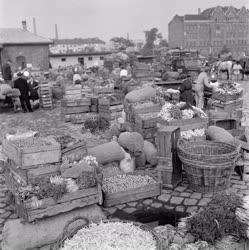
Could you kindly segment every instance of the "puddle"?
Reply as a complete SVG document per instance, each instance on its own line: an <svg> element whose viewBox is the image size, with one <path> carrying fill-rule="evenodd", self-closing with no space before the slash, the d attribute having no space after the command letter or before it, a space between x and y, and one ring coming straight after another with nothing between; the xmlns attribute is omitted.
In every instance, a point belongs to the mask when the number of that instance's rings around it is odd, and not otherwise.
<svg viewBox="0 0 249 250"><path fill-rule="evenodd" d="M173 226L176 226L180 219L187 216L187 214L186 213L173 211L160 208L160 209L139 210L131 214L129 214L121 210L117 210L113 215L113 217L114 217L125 220L129 220L138 222L149 225L149 226L154 227L169 224Z"/></svg>

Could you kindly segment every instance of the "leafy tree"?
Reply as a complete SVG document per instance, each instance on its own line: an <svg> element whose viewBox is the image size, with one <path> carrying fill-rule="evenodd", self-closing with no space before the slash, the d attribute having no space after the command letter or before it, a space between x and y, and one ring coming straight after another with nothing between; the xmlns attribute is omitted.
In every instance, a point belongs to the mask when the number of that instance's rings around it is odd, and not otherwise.
<svg viewBox="0 0 249 250"><path fill-rule="evenodd" d="M168 41L165 39L161 39L159 43L159 47L168 47Z"/></svg>
<svg viewBox="0 0 249 250"><path fill-rule="evenodd" d="M161 40L162 38L162 34L160 33L158 33L158 29L157 28L153 28L150 30L145 31L145 39L146 41L144 46L142 52L144 55L149 55L153 54L153 50L155 47L155 42L157 39Z"/></svg>
<svg viewBox="0 0 249 250"><path fill-rule="evenodd" d="M113 37L113 38L109 40L112 42L114 42L119 50L124 50L128 47L134 47L135 45L131 40L121 37Z"/></svg>

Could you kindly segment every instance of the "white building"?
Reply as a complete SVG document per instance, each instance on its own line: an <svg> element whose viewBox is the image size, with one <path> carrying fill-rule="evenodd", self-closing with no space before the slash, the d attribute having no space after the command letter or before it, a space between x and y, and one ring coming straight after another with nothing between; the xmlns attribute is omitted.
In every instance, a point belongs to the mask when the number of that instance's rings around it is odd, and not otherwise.
<svg viewBox="0 0 249 250"><path fill-rule="evenodd" d="M65 53L50 54L50 63L53 69L54 68L58 68L59 66L63 67L72 66L79 64L80 64L87 68L94 66L103 66L104 64L104 60L106 56L111 54L113 52L108 52L104 51L102 52L89 52L73 53L69 53L63 54Z"/></svg>

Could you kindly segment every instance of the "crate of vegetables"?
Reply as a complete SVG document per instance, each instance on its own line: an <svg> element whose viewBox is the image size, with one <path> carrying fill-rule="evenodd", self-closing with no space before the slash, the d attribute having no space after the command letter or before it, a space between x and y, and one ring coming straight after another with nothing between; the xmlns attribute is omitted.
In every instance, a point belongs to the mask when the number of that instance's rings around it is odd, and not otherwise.
<svg viewBox="0 0 249 250"><path fill-rule="evenodd" d="M90 165L84 158L82 161L72 164L71 168L66 168L66 166L61 166L62 175L48 176L38 179L28 186L21 186L15 191L14 198L14 203L17 215L25 221L30 222L40 219L53 216L70 211L77 208L80 208L94 204L102 204L102 192L100 184L101 180L101 175L97 172L95 168Z"/></svg>
<svg viewBox="0 0 249 250"><path fill-rule="evenodd" d="M103 193L104 197L104 204L103 202L104 207L110 207L116 205L147 198L157 196L161 194L161 185L160 181L156 179L153 175L145 172L138 172L140 173L135 173L120 175L111 176L103 179L102 186Z"/></svg>
<svg viewBox="0 0 249 250"><path fill-rule="evenodd" d="M151 101L147 101L147 102L140 103L136 103L131 105L131 112L134 114L144 114L148 113L159 112L161 109L161 105L159 103L155 103Z"/></svg>
<svg viewBox="0 0 249 250"><path fill-rule="evenodd" d="M174 105L170 103L166 103L162 108L158 116L158 120L157 121L159 126L172 126L179 127L182 131L186 131L192 129L206 128L208 125L208 117L205 113L205 112L200 109L193 106L187 105L185 103L181 103Z"/></svg>
<svg viewBox="0 0 249 250"><path fill-rule="evenodd" d="M61 161L61 146L55 139L51 138L37 138L29 138L17 140L6 140L8 139L3 140L3 153L10 159L22 169L26 169L32 166L36 165L54 163Z"/></svg>
<svg viewBox="0 0 249 250"><path fill-rule="evenodd" d="M95 86L93 89L94 93L97 94L107 94L114 93L114 86Z"/></svg>
<svg viewBox="0 0 249 250"><path fill-rule="evenodd" d="M155 128L157 126L157 122L158 112L152 112L154 113L140 114L136 114L135 117L135 123L136 127L145 129L150 128Z"/></svg>

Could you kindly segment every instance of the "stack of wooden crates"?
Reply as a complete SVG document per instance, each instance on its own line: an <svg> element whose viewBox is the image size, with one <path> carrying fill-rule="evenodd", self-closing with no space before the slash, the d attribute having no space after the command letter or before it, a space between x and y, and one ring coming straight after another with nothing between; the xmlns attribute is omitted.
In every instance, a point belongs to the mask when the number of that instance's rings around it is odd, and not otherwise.
<svg viewBox="0 0 249 250"><path fill-rule="evenodd" d="M156 145L158 152L158 164L157 168L163 187L168 188L173 188L177 186L182 180L182 172L181 163L177 155L177 143L180 137L180 128L173 126L165 126L158 129L156 136Z"/></svg>
<svg viewBox="0 0 249 250"><path fill-rule="evenodd" d="M143 137L144 139L149 141L154 144L155 142L155 135L157 131L157 123L158 113L159 113L161 109L161 105L157 103L151 102L146 102L146 104L142 103L129 103L126 101L124 105L124 110L126 114L126 120L129 124L132 131L140 133Z"/></svg>
<svg viewBox="0 0 249 250"><path fill-rule="evenodd" d="M242 111L243 103L243 97L242 99L243 92L241 91L242 92L238 95L234 96L233 98L226 95L221 96L214 93L211 100L212 108L213 109L209 111L209 125L211 125L221 127L227 130L233 134L235 136L240 134L241 128Z"/></svg>
<svg viewBox="0 0 249 250"><path fill-rule="evenodd" d="M68 122L74 121L73 122L77 123L78 120L82 122L82 116L86 113L90 112L91 101L91 97L82 97L82 86L80 85L77 85L73 86L67 86L65 89L65 95L62 101L61 102L61 115L63 121Z"/></svg>
<svg viewBox="0 0 249 250"><path fill-rule="evenodd" d="M3 153L7 156L8 160L5 164L5 178L7 187L13 196L15 210L18 216L25 222L33 222L60 214L72 211L73 209L80 208L93 204L102 203L102 193L99 184L93 187L87 188L79 188L78 190L64 193L61 198L57 199L52 197L42 198L37 197L30 188L44 178L51 178L51 176L61 176L62 166L61 157L62 159L61 145L53 139L49 138L38 138L39 142L46 142L46 144L42 144L36 143L34 147L21 147L12 140L5 139L3 142ZM85 149L85 153L87 156L87 151L85 143L80 143L71 148L76 151L80 148L82 153ZM28 197L21 195L22 190L25 191L31 190L31 192ZM25 139L28 145L30 140L34 140L34 138ZM65 156L70 154L70 150L66 149ZM24 192L23 194L28 194Z"/></svg>
<svg viewBox="0 0 249 250"><path fill-rule="evenodd" d="M41 82L40 87L40 103L43 108L52 108L53 104L52 103L52 90L48 82Z"/></svg>

